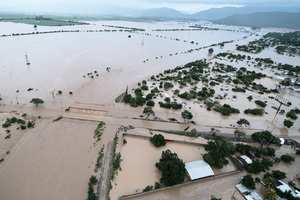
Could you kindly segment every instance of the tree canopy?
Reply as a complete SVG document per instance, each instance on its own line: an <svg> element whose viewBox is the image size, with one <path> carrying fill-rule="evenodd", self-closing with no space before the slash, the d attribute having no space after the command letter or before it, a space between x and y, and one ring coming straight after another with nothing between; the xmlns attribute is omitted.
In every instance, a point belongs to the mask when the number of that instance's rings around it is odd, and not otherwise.
<svg viewBox="0 0 300 200"><path fill-rule="evenodd" d="M171 186L182 183L184 181L185 171L185 165L183 161L179 158L178 157L176 153L172 153L170 150L162 151L162 155L158 163L155 164L156 168L162 172L162 176L160 180L160 182L166 186Z"/></svg>
<svg viewBox="0 0 300 200"><path fill-rule="evenodd" d="M39 104L43 104L44 102L42 99L38 98L31 98L33 99L29 102L35 104L37 107L38 105Z"/></svg>
<svg viewBox="0 0 300 200"><path fill-rule="evenodd" d="M242 180L242 184L248 188L253 190L256 189L254 180L252 176L248 174L249 175L244 176Z"/></svg>
<svg viewBox="0 0 300 200"><path fill-rule="evenodd" d="M159 134L155 134L150 140L153 145L157 147L159 147L164 146L167 142L164 137L163 135Z"/></svg>

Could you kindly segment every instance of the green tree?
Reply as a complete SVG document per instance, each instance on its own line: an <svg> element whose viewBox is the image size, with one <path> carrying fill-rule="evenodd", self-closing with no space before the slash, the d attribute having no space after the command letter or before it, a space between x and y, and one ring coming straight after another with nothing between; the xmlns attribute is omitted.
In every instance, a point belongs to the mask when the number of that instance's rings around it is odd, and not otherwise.
<svg viewBox="0 0 300 200"><path fill-rule="evenodd" d="M212 141L210 141L204 146L206 151L209 153L205 153L203 156L204 161L208 163L208 164L217 168L220 169L229 164L229 162L226 158L230 155L231 149L231 143L227 142L227 141L220 137L216 136L216 140Z"/></svg>
<svg viewBox="0 0 300 200"><path fill-rule="evenodd" d="M167 142L167 140L165 140L164 136L160 134L155 134L150 140L153 145L157 147L159 147L164 146Z"/></svg>
<svg viewBox="0 0 300 200"><path fill-rule="evenodd" d="M37 107L39 104L43 104L44 102L42 99L38 98L31 98L33 99L29 102L35 104Z"/></svg>
<svg viewBox="0 0 300 200"><path fill-rule="evenodd" d="M289 163L295 160L296 159L292 156L288 154L285 154L280 157L283 162L288 163Z"/></svg>
<svg viewBox="0 0 300 200"><path fill-rule="evenodd" d="M272 174L274 178L279 180L287 178L286 177L286 173L278 170L274 170L273 172L272 170Z"/></svg>
<svg viewBox="0 0 300 200"><path fill-rule="evenodd" d="M274 177L270 176L267 176L267 177L263 179L264 184L270 189L274 188L276 184L275 181Z"/></svg>
<svg viewBox="0 0 300 200"><path fill-rule="evenodd" d="M290 120L285 119L283 123L283 125L287 127L288 128L292 127L294 124L295 123Z"/></svg>
<svg viewBox="0 0 300 200"><path fill-rule="evenodd" d="M277 200L277 195L275 191L271 190L270 190L266 192L266 198L269 200Z"/></svg>
<svg viewBox="0 0 300 200"><path fill-rule="evenodd" d="M215 51L214 50L213 48L209 48L208 52L210 53L208 54L211 54Z"/></svg>
<svg viewBox="0 0 300 200"><path fill-rule="evenodd" d="M155 112L153 111L151 107L145 107L143 111L143 114L145 114L147 118L151 115L155 116Z"/></svg>
<svg viewBox="0 0 300 200"><path fill-rule="evenodd" d="M238 138L239 140L241 137L245 138L246 133L238 130L235 130L234 133Z"/></svg>
<svg viewBox="0 0 300 200"><path fill-rule="evenodd" d="M182 183L184 181L185 171L185 166L184 162L180 159L178 157L176 153L172 153L170 150L162 151L162 155L158 163L155 164L156 168L162 172L162 176L160 180L160 182L166 186L171 186Z"/></svg>
<svg viewBox="0 0 300 200"><path fill-rule="evenodd" d="M192 137L196 137L197 139L197 130L194 128L193 128L190 133Z"/></svg>
<svg viewBox="0 0 300 200"><path fill-rule="evenodd" d="M244 118L242 118L238 120L237 123L241 128L242 125L249 126L250 124L250 122Z"/></svg>
<svg viewBox="0 0 300 200"><path fill-rule="evenodd" d="M181 115L184 120L188 119L189 120L193 118L193 117L192 113L186 110L184 110L181 114Z"/></svg>
<svg viewBox="0 0 300 200"><path fill-rule="evenodd" d="M211 196L211 199L209 200L222 200L222 198L216 198L215 196Z"/></svg>
<svg viewBox="0 0 300 200"><path fill-rule="evenodd" d="M252 176L248 174L249 175L244 176L242 180L242 184L248 188L253 190L256 189L254 180Z"/></svg>

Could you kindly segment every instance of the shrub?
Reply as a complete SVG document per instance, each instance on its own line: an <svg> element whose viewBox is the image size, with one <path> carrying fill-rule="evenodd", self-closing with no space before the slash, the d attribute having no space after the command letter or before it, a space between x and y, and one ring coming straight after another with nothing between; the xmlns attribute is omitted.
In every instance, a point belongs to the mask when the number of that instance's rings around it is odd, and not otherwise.
<svg viewBox="0 0 300 200"><path fill-rule="evenodd" d="M172 186L184 182L185 172L185 166L184 162L180 159L178 157L176 153L172 153L170 150L162 151L162 155L158 163L155 164L156 168L162 172L162 176L160 180L160 182L164 184L166 186Z"/></svg>
<svg viewBox="0 0 300 200"><path fill-rule="evenodd" d="M165 145L167 142L167 140L165 140L163 135L159 134L155 134L150 140L152 144L156 147L160 147Z"/></svg>
<svg viewBox="0 0 300 200"><path fill-rule="evenodd" d="M253 190L256 189L254 180L252 176L248 174L249 175L244 176L242 180L242 184L248 188Z"/></svg>
<svg viewBox="0 0 300 200"><path fill-rule="evenodd" d="M288 154L285 154L280 157L283 162L288 163L289 163L295 160L296 159L292 156Z"/></svg>
<svg viewBox="0 0 300 200"><path fill-rule="evenodd" d="M223 106L220 106L213 109L217 112L220 112L222 115L227 116L231 114L232 113L239 113L241 112L237 109L232 107L228 104L224 104Z"/></svg>
<svg viewBox="0 0 300 200"><path fill-rule="evenodd" d="M146 104L148 106L149 106L153 107L155 104L156 103L152 100L148 100Z"/></svg>
<svg viewBox="0 0 300 200"><path fill-rule="evenodd" d="M267 104L265 102L258 100L256 100L255 103L260 106L262 107L266 107Z"/></svg>
<svg viewBox="0 0 300 200"><path fill-rule="evenodd" d="M298 118L294 110L289 111L286 115L286 117L288 117L295 120Z"/></svg>
<svg viewBox="0 0 300 200"><path fill-rule="evenodd" d="M292 127L294 124L295 123L290 120L285 119L283 123L283 125L287 127L288 128Z"/></svg>
<svg viewBox="0 0 300 200"><path fill-rule="evenodd" d="M247 109L243 112L246 114L260 115L261 117L263 115L265 111L263 109L259 109L255 108L256 109Z"/></svg>

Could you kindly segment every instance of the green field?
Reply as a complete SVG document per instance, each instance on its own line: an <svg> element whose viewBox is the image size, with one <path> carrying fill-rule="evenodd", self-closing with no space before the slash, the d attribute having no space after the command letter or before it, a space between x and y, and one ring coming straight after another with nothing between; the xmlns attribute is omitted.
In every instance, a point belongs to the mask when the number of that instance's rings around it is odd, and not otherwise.
<svg viewBox="0 0 300 200"><path fill-rule="evenodd" d="M6 22L21 23L34 25L41 26L62 26L83 25L87 25L88 23L81 21L87 21L98 20L100 19L90 17L74 16L55 16L47 15L43 16L20 14L0 14L0 22Z"/></svg>

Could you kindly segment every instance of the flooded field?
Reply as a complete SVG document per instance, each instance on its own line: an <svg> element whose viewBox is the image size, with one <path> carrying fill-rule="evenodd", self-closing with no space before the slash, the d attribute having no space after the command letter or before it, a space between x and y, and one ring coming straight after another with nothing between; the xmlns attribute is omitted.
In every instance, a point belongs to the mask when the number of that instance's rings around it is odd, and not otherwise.
<svg viewBox="0 0 300 200"><path fill-rule="evenodd" d="M18 131L16 124L9 128L11 136L7 139L7 128L0 127L0 158L5 159L0 164L0 199L8 200L19 199L68 199L81 200L87 197L89 177L93 174L93 168L100 147L113 139L119 125L132 125L136 127L131 133L150 135L148 129L183 130L188 126L204 132L209 132L211 127L218 127L222 133L233 134L238 119L248 117L242 110L256 107L253 101L258 100L269 101L263 117L249 117L250 126L241 128L249 135L258 130L267 129L272 131L274 135L293 137L299 139L300 124L298 119L294 121L294 126L288 129L282 125L285 115L275 115L275 110L270 106L278 106L277 102L269 98L269 94L260 95L254 92L236 93L231 92L233 85L225 83L215 86L216 96L228 93L222 101L240 109L241 113L225 117L214 111L207 111L203 104L187 100L184 108L193 112L195 124L167 123L168 118L174 118L183 123L180 114L182 110L170 110L161 108L157 105L164 97L156 98L154 110L160 121L139 120L144 108L133 108L128 105L115 103L115 98L126 90L127 85L130 92L143 80L147 80L151 89L155 86L149 80L152 75L157 75L167 69L171 69L199 59L207 59L211 66L216 62L222 62L238 68L242 67L271 76L275 72L268 68L260 68L244 61L232 62L212 56L222 52L240 53L254 57L271 57L275 62L299 65L300 56L291 57L279 55L271 48L267 49L256 55L235 51L236 44L246 44L250 41L258 39L268 31L264 30L257 31L249 28L215 25L205 22L136 22L114 21L95 21L89 25L62 27L44 27L40 26L36 29L31 25L0 22L0 98L0 119L2 125L8 117L19 116L26 112L28 119L35 118L36 128ZM123 155L122 169L113 185L110 199L116 199L120 196L137 192L159 180L159 174L154 165L165 148L175 151L185 162L201 159L204 152L202 148L175 144L169 144L164 148L156 149L147 140L127 138L128 144L117 148ZM219 181L208 181L159 194L155 198L151 195L139 199L174 199L179 195L181 199L207 199L214 194L227 200L234 192L233 186L241 180L242 173ZM286 89L280 89L280 95L292 102L292 108L299 107L299 93ZM105 133L97 146L93 147L94 142L93 133L100 120L106 122ZM66 113L65 109L70 106L97 109L106 114L100 115L92 115L96 113ZM279 81L268 77L255 81L271 88L275 88ZM208 46L227 41L232 41L223 47L215 46L213 55L208 55ZM195 139L182 136L172 136L173 139L195 142L206 142L200 138ZM60 115L78 118L83 121L64 120L57 122L51 122ZM44 99L44 104L37 106L30 103L31 98L38 98ZM290 179L298 169L289 170L289 165L281 168L291 173ZM194 24L200 24L208 29L192 30ZM173 89L165 92L172 96L174 89L181 89L176 84ZM27 53L30 65L26 65L25 55ZM193 86L189 86L181 91L189 91ZM246 98L250 95L254 96L251 102ZM196 87L201 88L205 85L200 82ZM282 153L291 151L283 148ZM295 162L299 167L299 157ZM55 89L54 96L49 92ZM144 29L132 31L133 28ZM209 75L217 75L214 71ZM57 94L60 89L63 94Z"/></svg>

